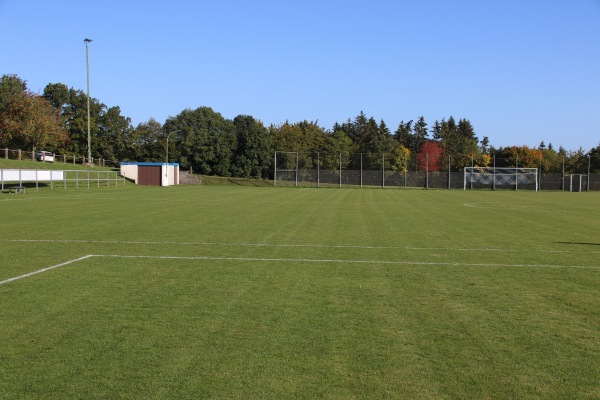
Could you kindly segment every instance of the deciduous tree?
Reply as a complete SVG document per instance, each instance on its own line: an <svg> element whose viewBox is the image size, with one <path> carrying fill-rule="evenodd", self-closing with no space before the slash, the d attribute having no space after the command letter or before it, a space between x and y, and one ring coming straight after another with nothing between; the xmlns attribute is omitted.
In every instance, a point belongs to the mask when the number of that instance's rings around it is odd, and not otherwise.
<svg viewBox="0 0 600 400"><path fill-rule="evenodd" d="M180 165L184 168L192 167L195 172L208 175L231 176L231 162L235 145L235 128L232 121L223 118L221 114L214 111L209 107L201 107L194 110L186 109L175 117L165 121L165 132L179 131L174 138L177 142L177 151L173 155L179 158Z"/></svg>
<svg viewBox="0 0 600 400"><path fill-rule="evenodd" d="M234 176L242 177L261 178L268 178L272 165L272 153L269 132L260 121L255 120L252 116L244 115L239 115L232 121L235 128L236 142L231 169Z"/></svg>
<svg viewBox="0 0 600 400"><path fill-rule="evenodd" d="M53 149L67 141L68 137L60 118L49 101L27 89L26 83L14 75L4 75L0 81L0 142L5 146L34 149L44 148Z"/></svg>
<svg viewBox="0 0 600 400"><path fill-rule="evenodd" d="M389 159L389 169L392 171L407 172L410 162L410 150L400 144L396 144L396 146L392 150Z"/></svg>
<svg viewBox="0 0 600 400"><path fill-rule="evenodd" d="M431 140L432 141L428 141L422 146L421 151L417 156L417 168L422 171L443 171L444 151L439 142Z"/></svg>
<svg viewBox="0 0 600 400"><path fill-rule="evenodd" d="M163 126L159 122L152 118L148 121L140 124L133 130L131 142L132 142L130 151L124 160L125 161L151 161L153 162L162 161L165 154L165 141Z"/></svg>
<svg viewBox="0 0 600 400"><path fill-rule="evenodd" d="M589 158L590 156L590 172L593 173L599 173L600 171L600 142L597 147L592 148L588 153Z"/></svg>
<svg viewBox="0 0 600 400"><path fill-rule="evenodd" d="M320 150L320 165L322 169L336 170L339 168L340 160L341 158L342 168L347 168L350 162L350 156L354 149L354 145L352 141L342 129L336 129L331 134L327 134Z"/></svg>

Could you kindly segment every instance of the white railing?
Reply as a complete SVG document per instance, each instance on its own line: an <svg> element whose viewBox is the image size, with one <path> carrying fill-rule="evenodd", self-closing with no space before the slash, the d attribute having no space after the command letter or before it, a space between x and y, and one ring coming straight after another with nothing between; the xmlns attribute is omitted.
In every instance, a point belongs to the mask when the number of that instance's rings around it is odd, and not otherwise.
<svg viewBox="0 0 600 400"><path fill-rule="evenodd" d="M1 189L3 192L7 184L17 184L22 187L24 182L35 183L36 190L39 190L40 183L45 184L49 183L51 190L56 186L62 186L65 190L68 187L74 187L78 189L83 186L89 189L93 186L101 187L105 185L110 188L111 182L116 188L122 182L124 187L127 179L119 173L115 171L55 170L40 170L0 169L0 177Z"/></svg>

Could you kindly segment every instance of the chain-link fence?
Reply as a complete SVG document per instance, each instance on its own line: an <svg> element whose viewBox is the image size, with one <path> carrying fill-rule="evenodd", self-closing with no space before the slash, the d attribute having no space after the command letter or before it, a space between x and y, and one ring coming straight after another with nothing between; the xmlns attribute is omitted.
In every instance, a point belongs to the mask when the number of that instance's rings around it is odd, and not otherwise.
<svg viewBox="0 0 600 400"><path fill-rule="evenodd" d="M522 179L518 177L511 180L496 178L487 182L471 182L465 174L465 167L479 166L475 157L457 156L451 157L447 156L440 160L430 160L426 157L413 156L401 161L385 154L369 154L363 153L351 154L339 153L335 154L290 152L278 152L274 153L274 186L331 187L395 187L441 189L495 189L588 191L593 190L600 190L600 173L589 173L590 161L575 173L570 173L564 159L551 165L541 159L539 163L530 161L526 164L515 159L489 157L485 166L492 171L510 169L517 172L528 165L529 174L535 174L535 179Z"/></svg>

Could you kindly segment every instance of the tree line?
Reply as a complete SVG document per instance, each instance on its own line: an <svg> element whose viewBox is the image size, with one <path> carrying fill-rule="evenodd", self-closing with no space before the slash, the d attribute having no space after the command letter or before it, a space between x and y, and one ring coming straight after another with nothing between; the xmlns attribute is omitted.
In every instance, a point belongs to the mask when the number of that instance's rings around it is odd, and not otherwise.
<svg viewBox="0 0 600 400"><path fill-rule="evenodd" d="M587 173L589 159L592 172L600 172L600 144L586 153L582 150L568 151L561 147L557 150L543 142L535 149L525 146L493 147L486 135L479 139L470 121L465 118L448 117L429 125L422 116L415 120L401 121L393 133L383 120L378 120L363 113L327 129L312 121L288 122L266 126L259 120L249 115L238 115L231 121L209 107L184 110L162 123L151 119L134 127L130 118L122 115L119 106L109 107L92 97L90 103L91 157L119 161L163 161L168 140L170 160L177 160L181 167L201 174L240 177L272 178L274 151L320 154L318 161L322 169L338 169L341 162L344 168L358 168L358 158L352 155L360 154L361 167L365 169L382 169L395 171L424 170L434 171L461 170L465 165L539 167L545 172ZM30 91L25 81L15 75L3 75L0 81L0 148L18 148L30 150L45 150L68 155L84 154L87 150L87 94L61 83L49 83L40 94ZM315 168L316 157L302 156L299 161L303 168Z"/></svg>

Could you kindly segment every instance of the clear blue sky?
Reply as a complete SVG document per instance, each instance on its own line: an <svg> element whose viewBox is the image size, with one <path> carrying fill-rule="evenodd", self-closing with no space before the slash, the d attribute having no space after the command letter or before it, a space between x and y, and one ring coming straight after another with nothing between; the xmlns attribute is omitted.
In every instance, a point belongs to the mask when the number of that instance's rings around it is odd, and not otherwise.
<svg viewBox="0 0 600 400"><path fill-rule="evenodd" d="M243 113L261 120L266 125L311 120L328 129L362 112L386 123L393 133L401 120L407 121L423 115L429 125L448 116L470 119L479 138L487 136L495 147L515 145L538 146L541 141L573 150L583 147L585 151L600 144L600 0L506 0L502 1L384 0L196 1L94 1L0 0L0 74L16 74L28 82L29 89L41 92L48 83L60 83L86 91L84 37L93 39L89 48L91 95L108 106L117 106L136 125L153 118L161 122L187 108L209 106L229 119Z"/></svg>

